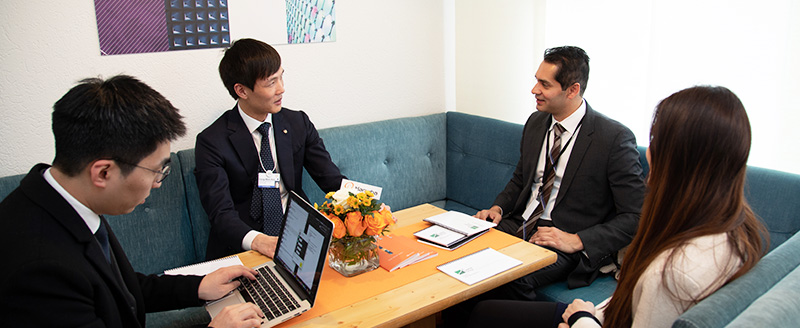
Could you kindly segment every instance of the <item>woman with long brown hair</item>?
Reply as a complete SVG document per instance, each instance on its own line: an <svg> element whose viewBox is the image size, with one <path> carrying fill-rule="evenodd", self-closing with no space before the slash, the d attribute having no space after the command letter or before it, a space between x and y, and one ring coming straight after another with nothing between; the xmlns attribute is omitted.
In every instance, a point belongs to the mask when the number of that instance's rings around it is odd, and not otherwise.
<svg viewBox="0 0 800 328"><path fill-rule="evenodd" d="M485 301L477 306L471 317L474 326L500 322L523 326L560 327L669 327L678 316L722 286L744 274L754 266L764 253L767 233L744 199L746 164L749 155L751 136L749 121L743 105L736 95L726 88L701 86L682 90L661 101L655 111L650 135L651 139L647 154L650 169L647 191L637 232L623 260L617 287L612 297L596 308L592 303L578 300L569 305L537 302Z"/></svg>

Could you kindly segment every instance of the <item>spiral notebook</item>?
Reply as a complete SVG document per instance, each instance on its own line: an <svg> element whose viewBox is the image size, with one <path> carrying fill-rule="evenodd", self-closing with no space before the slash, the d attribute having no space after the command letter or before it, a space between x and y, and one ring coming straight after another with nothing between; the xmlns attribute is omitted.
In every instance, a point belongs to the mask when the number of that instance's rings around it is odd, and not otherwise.
<svg viewBox="0 0 800 328"><path fill-rule="evenodd" d="M171 269L164 271L164 275L196 275L201 276L206 275L220 268L237 265L243 265L243 264L237 255L227 257L208 261Z"/></svg>

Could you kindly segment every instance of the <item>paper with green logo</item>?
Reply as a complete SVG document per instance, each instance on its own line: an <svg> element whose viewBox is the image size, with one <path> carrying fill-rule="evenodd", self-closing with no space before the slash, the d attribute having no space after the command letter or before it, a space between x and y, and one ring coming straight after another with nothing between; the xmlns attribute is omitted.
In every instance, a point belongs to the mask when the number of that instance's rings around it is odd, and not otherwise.
<svg viewBox="0 0 800 328"><path fill-rule="evenodd" d="M522 262L491 248L487 248L447 263L437 266L439 270L469 285L472 285L500 273L522 264Z"/></svg>

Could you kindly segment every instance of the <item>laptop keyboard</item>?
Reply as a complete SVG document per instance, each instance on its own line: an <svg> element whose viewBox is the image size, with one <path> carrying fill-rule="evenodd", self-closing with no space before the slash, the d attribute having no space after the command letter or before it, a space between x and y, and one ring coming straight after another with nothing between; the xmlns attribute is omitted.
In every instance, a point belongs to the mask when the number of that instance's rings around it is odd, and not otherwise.
<svg viewBox="0 0 800 328"><path fill-rule="evenodd" d="M271 267L262 267L257 269L258 273L256 281L243 277L238 278L241 283L239 290L245 300L255 304L260 307L268 320L273 319L300 307L298 303L291 295L282 283L278 281L274 272Z"/></svg>

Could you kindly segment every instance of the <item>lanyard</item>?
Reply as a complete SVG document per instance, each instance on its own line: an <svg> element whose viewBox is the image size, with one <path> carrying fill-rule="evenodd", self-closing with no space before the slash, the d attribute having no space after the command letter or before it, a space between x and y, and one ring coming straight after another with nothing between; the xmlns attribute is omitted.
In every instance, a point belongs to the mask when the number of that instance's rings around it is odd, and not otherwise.
<svg viewBox="0 0 800 328"><path fill-rule="evenodd" d="M549 137L551 133L548 130L546 137L546 142L547 156L550 160L551 166L554 170L557 163L561 156L565 151L568 147L572 140L574 138L582 124L584 116L581 119L576 127L567 142L562 148L556 158L552 158L552 151L550 148L550 139ZM544 172L543 178L547 176L547 172Z"/></svg>
<svg viewBox="0 0 800 328"><path fill-rule="evenodd" d="M555 171L555 165L567 148L577 133L582 124L584 116L581 119L568 140L562 148L559 153L555 159L552 158L549 139L550 131L547 132L546 137L546 145L547 153L546 157L551 161L550 169ZM545 203L544 205L542 191L543 193L544 180L548 176L549 172L547 169L547 165L545 163L545 170L542 176L542 185L539 186L538 195L538 200L544 211Z"/></svg>

